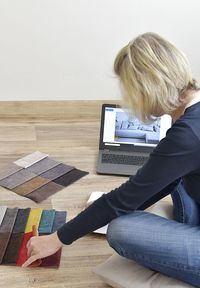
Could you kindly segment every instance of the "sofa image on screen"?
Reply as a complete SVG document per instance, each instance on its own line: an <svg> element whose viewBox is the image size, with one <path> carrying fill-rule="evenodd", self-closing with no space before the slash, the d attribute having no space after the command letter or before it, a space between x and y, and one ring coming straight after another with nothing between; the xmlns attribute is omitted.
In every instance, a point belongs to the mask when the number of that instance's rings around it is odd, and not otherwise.
<svg viewBox="0 0 200 288"><path fill-rule="evenodd" d="M151 144L156 144L159 142L160 130L160 121L158 120L148 125L140 122L139 120L135 118L131 119L125 114L121 112L118 112L116 116L115 135L115 141L124 142L144 143Z"/></svg>

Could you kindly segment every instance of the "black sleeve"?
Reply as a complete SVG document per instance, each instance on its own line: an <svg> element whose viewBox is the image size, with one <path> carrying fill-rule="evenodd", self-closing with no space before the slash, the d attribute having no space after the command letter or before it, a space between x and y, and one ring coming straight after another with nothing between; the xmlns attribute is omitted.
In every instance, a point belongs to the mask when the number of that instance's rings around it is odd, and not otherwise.
<svg viewBox="0 0 200 288"><path fill-rule="evenodd" d="M186 124L177 121L178 124L175 123L168 131L166 136L159 144L150 155L149 159L141 169L139 169L136 175L130 177L128 181L97 200L90 206L73 219L64 225L57 231L60 241L65 244L70 244L77 239L105 225L115 218L127 213L130 213L137 209L145 209L157 201L169 194L172 190L178 179L196 169L200 166L200 153L197 152L200 147L199 139Z"/></svg>

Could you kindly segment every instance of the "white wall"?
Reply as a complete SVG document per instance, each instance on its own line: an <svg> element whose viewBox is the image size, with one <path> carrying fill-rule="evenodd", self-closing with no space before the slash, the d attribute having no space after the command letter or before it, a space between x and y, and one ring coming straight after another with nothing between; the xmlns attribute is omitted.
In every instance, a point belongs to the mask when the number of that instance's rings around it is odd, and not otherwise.
<svg viewBox="0 0 200 288"><path fill-rule="evenodd" d="M112 64L118 50L130 40L140 33L151 31L159 33L173 42L187 54L190 61L196 78L200 80L200 35L200 0L194 0L0 0L0 100L87 99L118 99L120 95L117 85L117 81L112 72Z"/></svg>

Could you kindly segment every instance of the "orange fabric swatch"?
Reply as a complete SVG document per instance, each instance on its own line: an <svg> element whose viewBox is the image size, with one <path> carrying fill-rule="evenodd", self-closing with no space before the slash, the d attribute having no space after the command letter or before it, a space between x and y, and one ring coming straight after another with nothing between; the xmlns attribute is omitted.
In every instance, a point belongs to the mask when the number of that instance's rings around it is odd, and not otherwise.
<svg viewBox="0 0 200 288"><path fill-rule="evenodd" d="M42 267L58 267L60 266L61 256L62 248L61 248L55 253L54 254L42 259L42 263L39 265Z"/></svg>

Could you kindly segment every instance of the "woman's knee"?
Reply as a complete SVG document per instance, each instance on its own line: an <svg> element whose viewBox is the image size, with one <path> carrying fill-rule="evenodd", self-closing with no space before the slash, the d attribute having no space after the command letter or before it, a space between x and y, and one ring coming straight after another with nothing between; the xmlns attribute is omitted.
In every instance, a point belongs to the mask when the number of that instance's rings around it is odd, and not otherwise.
<svg viewBox="0 0 200 288"><path fill-rule="evenodd" d="M198 225L199 227L200 221L200 207L198 203L188 195L182 182L182 180L177 187L171 194L172 199L173 203L174 213L174 219L178 222L187 224L192 225Z"/></svg>
<svg viewBox="0 0 200 288"><path fill-rule="evenodd" d="M124 256L124 248L123 250L124 244L124 235L123 222L122 217L118 217L112 221L111 222L108 227L106 236L109 244L119 255Z"/></svg>
<svg viewBox="0 0 200 288"><path fill-rule="evenodd" d="M110 222L107 232L107 240L110 246L116 250L116 247L122 247L131 241L131 244L134 245L134 242L137 243L142 240L143 222L143 218L147 213L143 211L135 211L133 213L119 217Z"/></svg>
<svg viewBox="0 0 200 288"><path fill-rule="evenodd" d="M119 217L115 219L110 222L108 226L106 237L108 242L111 247L113 247L116 242L118 242L121 237L122 237L121 232L122 234L121 227L122 227L121 223L121 219L120 218L122 217Z"/></svg>

